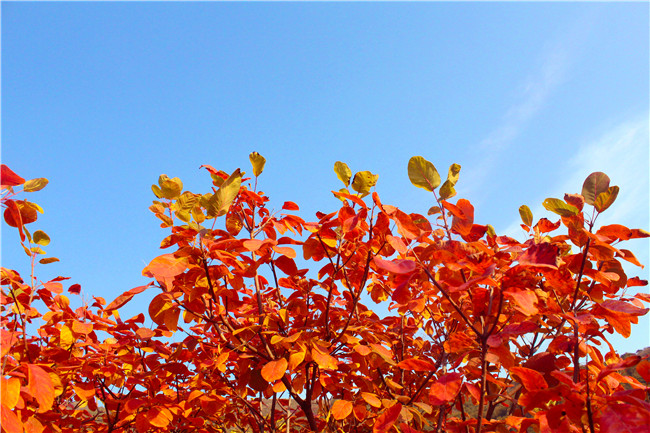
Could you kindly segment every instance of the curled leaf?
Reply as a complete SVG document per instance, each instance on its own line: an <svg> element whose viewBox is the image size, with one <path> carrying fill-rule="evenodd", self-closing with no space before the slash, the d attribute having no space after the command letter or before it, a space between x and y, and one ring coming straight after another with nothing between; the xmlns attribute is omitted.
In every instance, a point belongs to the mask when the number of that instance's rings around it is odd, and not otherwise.
<svg viewBox="0 0 650 433"><path fill-rule="evenodd" d="M350 181L352 174L350 169L346 163L340 161L336 161L334 165L334 170L339 180L343 182L346 187L350 185Z"/></svg>

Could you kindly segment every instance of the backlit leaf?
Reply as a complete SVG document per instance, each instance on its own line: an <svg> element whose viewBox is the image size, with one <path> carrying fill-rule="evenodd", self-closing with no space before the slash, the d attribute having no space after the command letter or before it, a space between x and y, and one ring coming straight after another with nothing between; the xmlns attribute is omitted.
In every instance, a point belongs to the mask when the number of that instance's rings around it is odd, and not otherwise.
<svg viewBox="0 0 650 433"><path fill-rule="evenodd" d="M584 198L587 204L594 205L597 197L600 194L607 191L609 188L610 179L605 173L599 172L594 172L588 176L583 184L582 193L581 193Z"/></svg>
<svg viewBox="0 0 650 433"><path fill-rule="evenodd" d="M38 412L41 413L49 411L52 407L54 400L54 385L50 376L44 369L37 365L31 364L27 364L28 377L27 392L35 398L39 405Z"/></svg>
<svg viewBox="0 0 650 433"><path fill-rule="evenodd" d="M36 230L32 235L34 244L35 243L43 246L47 246L50 242L50 237L44 232L40 230Z"/></svg>
<svg viewBox="0 0 650 433"><path fill-rule="evenodd" d="M10 409L14 409L19 400L21 384L19 378L12 377L8 379L4 378L0 378L2 384L1 389L1 396L0 401Z"/></svg>
<svg viewBox="0 0 650 433"><path fill-rule="evenodd" d="M273 382L281 379L284 375L287 369L288 363L285 358L280 358L280 359L268 362L261 370L261 374L264 379L268 382Z"/></svg>
<svg viewBox="0 0 650 433"><path fill-rule="evenodd" d="M376 185L378 179L378 175L373 174L369 171L363 171L361 172L357 172L354 177L351 186L353 190L364 196L369 194L372 187Z"/></svg>
<svg viewBox="0 0 650 433"><path fill-rule="evenodd" d="M519 213L523 223L527 226L532 226L533 219L533 215L531 210L530 209L527 205L521 205L519 209Z"/></svg>
<svg viewBox="0 0 650 433"><path fill-rule="evenodd" d="M167 175L163 174L159 178L158 183L160 188L159 189L162 195L162 198L170 199L170 200L178 198L180 196L183 186L182 181L178 177L170 178ZM155 189L153 193L156 193Z"/></svg>
<svg viewBox="0 0 650 433"><path fill-rule="evenodd" d="M402 409L402 405L400 403L396 403L388 408L377 417L373 426L373 433L385 433L389 431L399 417Z"/></svg>
<svg viewBox="0 0 650 433"><path fill-rule="evenodd" d="M187 269L188 261L187 257L177 258L172 254L165 254L155 258L143 269L142 274L144 276L158 279L167 277L172 278L182 273Z"/></svg>
<svg viewBox="0 0 650 433"><path fill-rule="evenodd" d="M598 212L603 212L613 204L617 197L619 190L619 186L613 186L609 187L607 191L600 193L597 197L595 201L594 206Z"/></svg>
<svg viewBox="0 0 650 433"><path fill-rule="evenodd" d="M398 274L407 274L413 272L416 268L416 263L411 260L401 259L397 259L392 261L384 260L376 256L372 259L377 267L388 272Z"/></svg>
<svg viewBox="0 0 650 433"><path fill-rule="evenodd" d="M361 396L363 399L365 401L370 405L376 408L380 408L382 405L381 401L375 394L367 392L361 392Z"/></svg>
<svg viewBox="0 0 650 433"><path fill-rule="evenodd" d="M255 177L259 177L263 171L266 161L264 157L257 152L253 152L249 155L249 159L253 168L253 173Z"/></svg>
<svg viewBox="0 0 650 433"><path fill-rule="evenodd" d="M25 183L25 179L13 172L9 167L2 163L1 168L0 176L1 180L1 185L4 189L4 187L13 186L17 186L21 185Z"/></svg>
<svg viewBox="0 0 650 433"><path fill-rule="evenodd" d="M3 431L7 433L24 433L24 428L23 424L18 417L15 412L10 409L6 406L4 400L0 406L1 412L1 417L0 419Z"/></svg>
<svg viewBox="0 0 650 433"><path fill-rule="evenodd" d="M352 402L345 400L338 400L333 403L330 412L334 419L339 420L344 419L352 413L353 406Z"/></svg>
<svg viewBox="0 0 650 433"><path fill-rule="evenodd" d="M429 361L421 359L415 358L410 358L402 361L397 364L398 367L403 369L415 371L432 371L436 368L434 364Z"/></svg>
<svg viewBox="0 0 650 433"><path fill-rule="evenodd" d="M548 384L541 373L535 370L523 367L512 367L510 370L511 374L515 375L519 382L530 392L538 391L544 389L548 388Z"/></svg>
<svg viewBox="0 0 650 433"><path fill-rule="evenodd" d="M173 420L173 415L168 408L157 406L153 406L146 412L146 416L149 423L155 427L164 428Z"/></svg>
<svg viewBox="0 0 650 433"><path fill-rule="evenodd" d="M334 165L334 170L339 180L343 182L346 187L350 185L350 181L352 174L351 170L346 163L340 161L336 161Z"/></svg>
<svg viewBox="0 0 650 433"><path fill-rule="evenodd" d="M33 179L26 181L23 187L23 191L28 192L33 192L38 191L44 188L48 183L48 179L44 178L35 178L37 179Z"/></svg>
<svg viewBox="0 0 650 433"><path fill-rule="evenodd" d="M238 194L241 186L242 175L240 169L236 169L220 187L210 200L214 205L214 212L213 216L220 216L225 215Z"/></svg>
<svg viewBox="0 0 650 433"><path fill-rule="evenodd" d="M545 267L557 269L557 260L559 253L559 248L553 244L547 243L539 243L531 246L518 257L519 265L530 266Z"/></svg>
<svg viewBox="0 0 650 433"><path fill-rule="evenodd" d="M429 403L433 405L441 405L454 400L460 390L463 379L462 374L454 372L442 375L437 381L432 384L429 393Z"/></svg>
<svg viewBox="0 0 650 433"><path fill-rule="evenodd" d="M415 156L410 159L408 165L408 175L411 182L415 186L431 192L440 185L441 179L434 165L421 156Z"/></svg>
<svg viewBox="0 0 650 433"><path fill-rule="evenodd" d="M312 357L317 364L318 364L320 368L325 369L336 370L338 367L338 361L328 353L322 349L317 346L313 346L311 350Z"/></svg>
<svg viewBox="0 0 650 433"><path fill-rule="evenodd" d="M568 204L562 200L555 198L548 198L541 204L548 210L557 214L565 217L569 217L575 215L579 213L578 209L575 206Z"/></svg>
<svg viewBox="0 0 650 433"><path fill-rule="evenodd" d="M446 180L440 188L439 193L440 199L445 200L455 196L456 194L454 187L449 180Z"/></svg>

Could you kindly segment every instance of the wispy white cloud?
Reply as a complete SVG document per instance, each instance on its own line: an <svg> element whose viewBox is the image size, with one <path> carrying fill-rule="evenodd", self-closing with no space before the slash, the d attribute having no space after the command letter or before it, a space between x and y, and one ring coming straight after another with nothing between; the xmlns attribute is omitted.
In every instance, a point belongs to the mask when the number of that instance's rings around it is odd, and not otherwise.
<svg viewBox="0 0 650 433"><path fill-rule="evenodd" d="M468 186L464 193L470 195L477 195L474 190L480 188L485 182L497 169L504 152L507 151L538 114L542 111L556 90L566 81L571 68L590 33L595 21L593 16L587 16L578 22L567 32L562 33L560 38L549 41L539 56L538 67L519 83L512 105L508 108L502 117L501 122L478 143L475 154L481 155L481 159L474 164L469 163L465 182Z"/></svg>
<svg viewBox="0 0 650 433"><path fill-rule="evenodd" d="M583 182L590 173L597 171L605 172L611 178L611 184L620 186L620 192L614 205L601 215L598 220L599 225L615 223L648 229L649 205L649 113L644 112L619 123L602 133L595 139L587 140L565 163L558 178L562 181L548 189L545 197L537 197L533 202L540 203L547 197L563 198L564 193L580 193ZM525 234L519 225L521 221L515 220L500 233L519 238ZM539 204L533 211L535 218L552 215ZM648 251L642 251L646 257Z"/></svg>

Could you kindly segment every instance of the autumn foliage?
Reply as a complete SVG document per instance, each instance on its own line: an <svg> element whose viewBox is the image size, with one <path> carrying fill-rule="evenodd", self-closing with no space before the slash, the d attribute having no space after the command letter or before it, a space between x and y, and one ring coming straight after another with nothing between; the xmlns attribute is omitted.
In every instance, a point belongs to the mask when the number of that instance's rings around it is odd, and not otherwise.
<svg viewBox="0 0 650 433"><path fill-rule="evenodd" d="M535 221L528 206L518 209L528 238L522 241L496 234L492 226L475 223L472 203L454 196L461 166L453 164L444 183L432 163L416 156L407 163L410 182L429 192L432 206L427 215L409 213L381 201L375 189L378 176L364 170L353 175L347 165L338 161L333 169L345 187L333 192L341 206L308 222L298 216L299 205L288 201L276 212L258 186L266 160L254 152L250 177L238 169L231 174L203 165L212 187L203 195L183 190L182 180L162 175L152 188L156 198L150 209L167 232L160 245L165 251L142 270L151 283L127 291L109 303L97 296L73 310L69 296L80 294L80 287L61 277L45 282L37 279L34 268L58 260L44 255L50 239L43 231L28 229L43 209L16 194L37 192L48 183L45 179L26 180L2 165L2 202L5 224L18 229L18 238L31 262L32 274L24 280L16 271L2 268L2 393L2 432L339 432L646 432L650 421L650 387L621 371L634 367L642 379L650 382L650 361L634 355L623 359L606 339L613 333L629 336L631 327L647 310L648 294L629 295L628 289L648 282L625 274L622 261L642 266L624 244L629 239L649 237L648 231L616 225L597 226L597 217L611 206L619 192L603 172L588 176L580 193L544 200L544 207L558 216ZM147 311L155 326L146 328L144 313L128 319L120 315L121 308L144 290L156 293Z"/></svg>

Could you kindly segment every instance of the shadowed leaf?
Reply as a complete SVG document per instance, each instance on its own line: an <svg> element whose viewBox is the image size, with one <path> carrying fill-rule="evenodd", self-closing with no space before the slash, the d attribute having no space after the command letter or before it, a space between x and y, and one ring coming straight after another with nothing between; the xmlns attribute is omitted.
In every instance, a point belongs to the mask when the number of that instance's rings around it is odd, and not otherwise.
<svg viewBox="0 0 650 433"><path fill-rule="evenodd" d="M608 190L610 181L609 177L605 173L599 172L594 172L588 176L583 184L582 193L581 193L585 200L586 204L594 205L598 195Z"/></svg>

